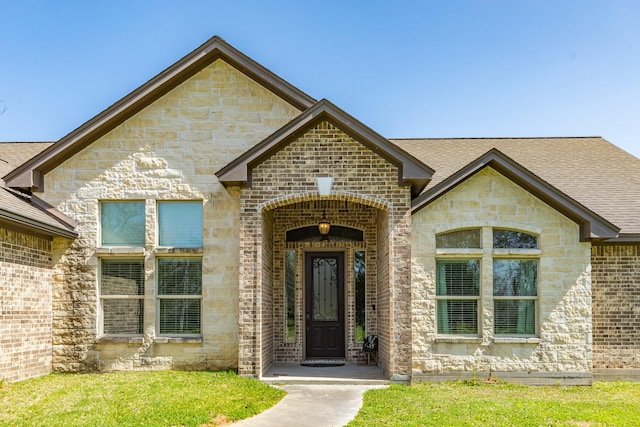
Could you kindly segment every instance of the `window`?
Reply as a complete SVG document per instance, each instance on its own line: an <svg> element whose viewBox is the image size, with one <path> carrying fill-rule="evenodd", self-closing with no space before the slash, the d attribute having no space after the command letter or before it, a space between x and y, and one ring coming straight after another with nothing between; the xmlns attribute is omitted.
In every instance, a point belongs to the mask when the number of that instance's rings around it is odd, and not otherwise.
<svg viewBox="0 0 640 427"><path fill-rule="evenodd" d="M119 259L101 259L100 284L102 321L103 334L142 334L144 319L144 259L125 260Z"/></svg>
<svg viewBox="0 0 640 427"><path fill-rule="evenodd" d="M488 305L493 307L493 316L480 323L492 327L494 336L529 336L537 334L538 286L538 270L540 251L538 245L538 235L510 229L484 227L480 228L456 230L436 235L436 300L437 334L481 335L482 331L478 329L479 317L482 313L480 303L484 299ZM491 275L485 274L487 284L482 282L481 273L482 267L492 271Z"/></svg>
<svg viewBox="0 0 640 427"><path fill-rule="evenodd" d="M437 330L439 334L478 334L478 306L480 294L480 264L478 260L438 260L436 264L436 288L437 310Z"/></svg>
<svg viewBox="0 0 640 427"><path fill-rule="evenodd" d="M363 342L365 338L366 326L366 260L364 251L354 251L354 269L355 291L355 342Z"/></svg>
<svg viewBox="0 0 640 427"><path fill-rule="evenodd" d="M202 265L202 250L203 234L202 201L159 201L155 213L144 212L148 201L101 201L99 210L100 242L97 251L100 257L99 276L100 308L99 312L101 333L108 335L142 335L146 326L154 328L156 335L201 335ZM158 233L157 245L152 246L146 236ZM152 282L144 283L147 272L156 279ZM151 308L155 306L155 310L145 315L145 307ZM155 266L153 273L145 271L151 266Z"/></svg>
<svg viewBox="0 0 640 427"><path fill-rule="evenodd" d="M468 229L466 230L459 230L440 234L436 236L436 248L480 248L480 229Z"/></svg>
<svg viewBox="0 0 640 427"><path fill-rule="evenodd" d="M185 247L202 247L202 201L163 201L158 203L158 222L159 246Z"/></svg>
<svg viewBox="0 0 640 427"><path fill-rule="evenodd" d="M285 253L285 258L284 262L285 266L285 291L284 293L285 297L285 339L287 342L291 342L295 340L295 250L287 250Z"/></svg>
<svg viewBox="0 0 640 427"><path fill-rule="evenodd" d="M202 284L202 260L198 258L188 258L159 258L157 273L158 279L159 323L159 334L201 334L201 306Z"/></svg>
<svg viewBox="0 0 640 427"><path fill-rule="evenodd" d="M537 236L530 234L511 230L499 229L493 229L493 247L496 248L525 249L533 249L537 248Z"/></svg>
<svg viewBox="0 0 640 427"><path fill-rule="evenodd" d="M145 203L141 201L105 201L100 203L101 237L102 246L145 246Z"/></svg>

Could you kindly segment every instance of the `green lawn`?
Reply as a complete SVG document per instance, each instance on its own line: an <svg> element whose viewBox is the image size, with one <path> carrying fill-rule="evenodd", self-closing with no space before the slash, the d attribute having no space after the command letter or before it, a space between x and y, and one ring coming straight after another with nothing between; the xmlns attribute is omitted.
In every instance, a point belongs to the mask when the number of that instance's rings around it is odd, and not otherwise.
<svg viewBox="0 0 640 427"><path fill-rule="evenodd" d="M284 396L284 392L254 380L242 378L231 372L163 372L51 375L16 383L0 383L0 426L216 426L247 418L272 406ZM506 384L489 384L478 381L435 383L425 383L412 386L394 386L366 391L363 408L349 426L577 426L640 426L640 383L618 382L596 383L591 387L531 387Z"/></svg>
<svg viewBox="0 0 640 427"><path fill-rule="evenodd" d="M239 377L231 372L190 372L164 371L157 372L131 373L49 375L35 379L14 383L0 383L0 426L197 426L202 425L213 426L249 417L275 405L286 393L254 380Z"/></svg>
<svg viewBox="0 0 640 427"><path fill-rule="evenodd" d="M437 383L425 383L412 386L392 386L388 388L367 391L364 398L364 404L358 416L350 423L348 427L393 426L575 426L581 427L594 426L640 426L640 383L616 382L599 382L590 387L549 386L537 387L506 384L486 384L479 381Z"/></svg>

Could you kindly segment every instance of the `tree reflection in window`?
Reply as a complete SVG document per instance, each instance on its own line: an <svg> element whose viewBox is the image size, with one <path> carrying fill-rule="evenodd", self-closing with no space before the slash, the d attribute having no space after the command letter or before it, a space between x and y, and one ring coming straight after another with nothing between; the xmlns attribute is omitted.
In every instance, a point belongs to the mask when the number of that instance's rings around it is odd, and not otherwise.
<svg viewBox="0 0 640 427"><path fill-rule="evenodd" d="M141 201L105 201L100 204L102 246L145 246L145 202Z"/></svg>
<svg viewBox="0 0 640 427"><path fill-rule="evenodd" d="M466 229L464 230L460 230L439 234L436 237L436 248L481 248L480 229Z"/></svg>
<svg viewBox="0 0 640 427"><path fill-rule="evenodd" d="M537 236L528 233L503 229L493 229L493 247L496 248L523 249L534 249L538 247Z"/></svg>

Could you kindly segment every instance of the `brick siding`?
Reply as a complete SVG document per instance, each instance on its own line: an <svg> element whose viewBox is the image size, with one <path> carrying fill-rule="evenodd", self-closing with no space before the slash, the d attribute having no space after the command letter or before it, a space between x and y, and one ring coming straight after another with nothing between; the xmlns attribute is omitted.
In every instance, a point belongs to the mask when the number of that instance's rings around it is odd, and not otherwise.
<svg viewBox="0 0 640 427"><path fill-rule="evenodd" d="M51 238L36 236L5 228L0 228L0 301L0 378L9 381L16 381L34 377L49 373L51 369L51 283L52 279Z"/></svg>
<svg viewBox="0 0 640 427"><path fill-rule="evenodd" d="M592 250L592 293L593 315L593 368L640 368L640 245L593 245Z"/></svg>
<svg viewBox="0 0 640 427"><path fill-rule="evenodd" d="M279 293L279 285L264 277L266 272L274 271L273 263L274 257L260 255L264 251L273 251L263 246L271 243L271 237L265 237L265 230L282 230L288 224L277 224L277 217L287 211L278 209L300 202L325 201L355 203L373 209L379 219L375 225L379 249L379 241L393 247L383 252L388 256L383 259L377 255L377 268L368 263L367 271L377 270L377 301L381 309L377 309L376 329L380 336L380 348L387 356L382 365L387 373L405 375L410 373L411 348L409 259L410 255L410 188L398 186L398 172L397 168L328 122L321 122L252 170L252 187L241 190L240 271L240 303L242 307L239 320L239 373L249 375L259 375L275 359L286 357L287 351L280 342L275 342L275 347L282 347L274 352L273 334L260 333L260 320L269 318L261 314L264 310L274 311L273 303L275 291L266 287L274 286ZM328 175L334 178L332 196L319 196L316 191L315 177ZM380 288L386 289L384 305L380 299ZM297 211L304 218L305 208L301 205ZM382 317L387 330L382 330L379 323ZM284 236L276 235L272 241L282 240ZM328 214L337 215L337 210L327 210ZM300 356L302 349L296 349L294 353ZM338 247L348 249L349 245L345 244ZM353 347L347 357L353 357ZM390 236L381 239L381 234ZM282 253L273 253L280 258Z"/></svg>

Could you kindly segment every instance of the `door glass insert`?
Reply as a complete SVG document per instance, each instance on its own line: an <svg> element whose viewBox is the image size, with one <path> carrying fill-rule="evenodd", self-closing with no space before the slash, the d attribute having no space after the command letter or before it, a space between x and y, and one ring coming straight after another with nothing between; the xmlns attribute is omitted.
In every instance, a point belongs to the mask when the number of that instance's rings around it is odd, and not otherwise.
<svg viewBox="0 0 640 427"><path fill-rule="evenodd" d="M326 321L338 321L338 265L336 257L314 257L312 267L313 281L313 320Z"/></svg>

